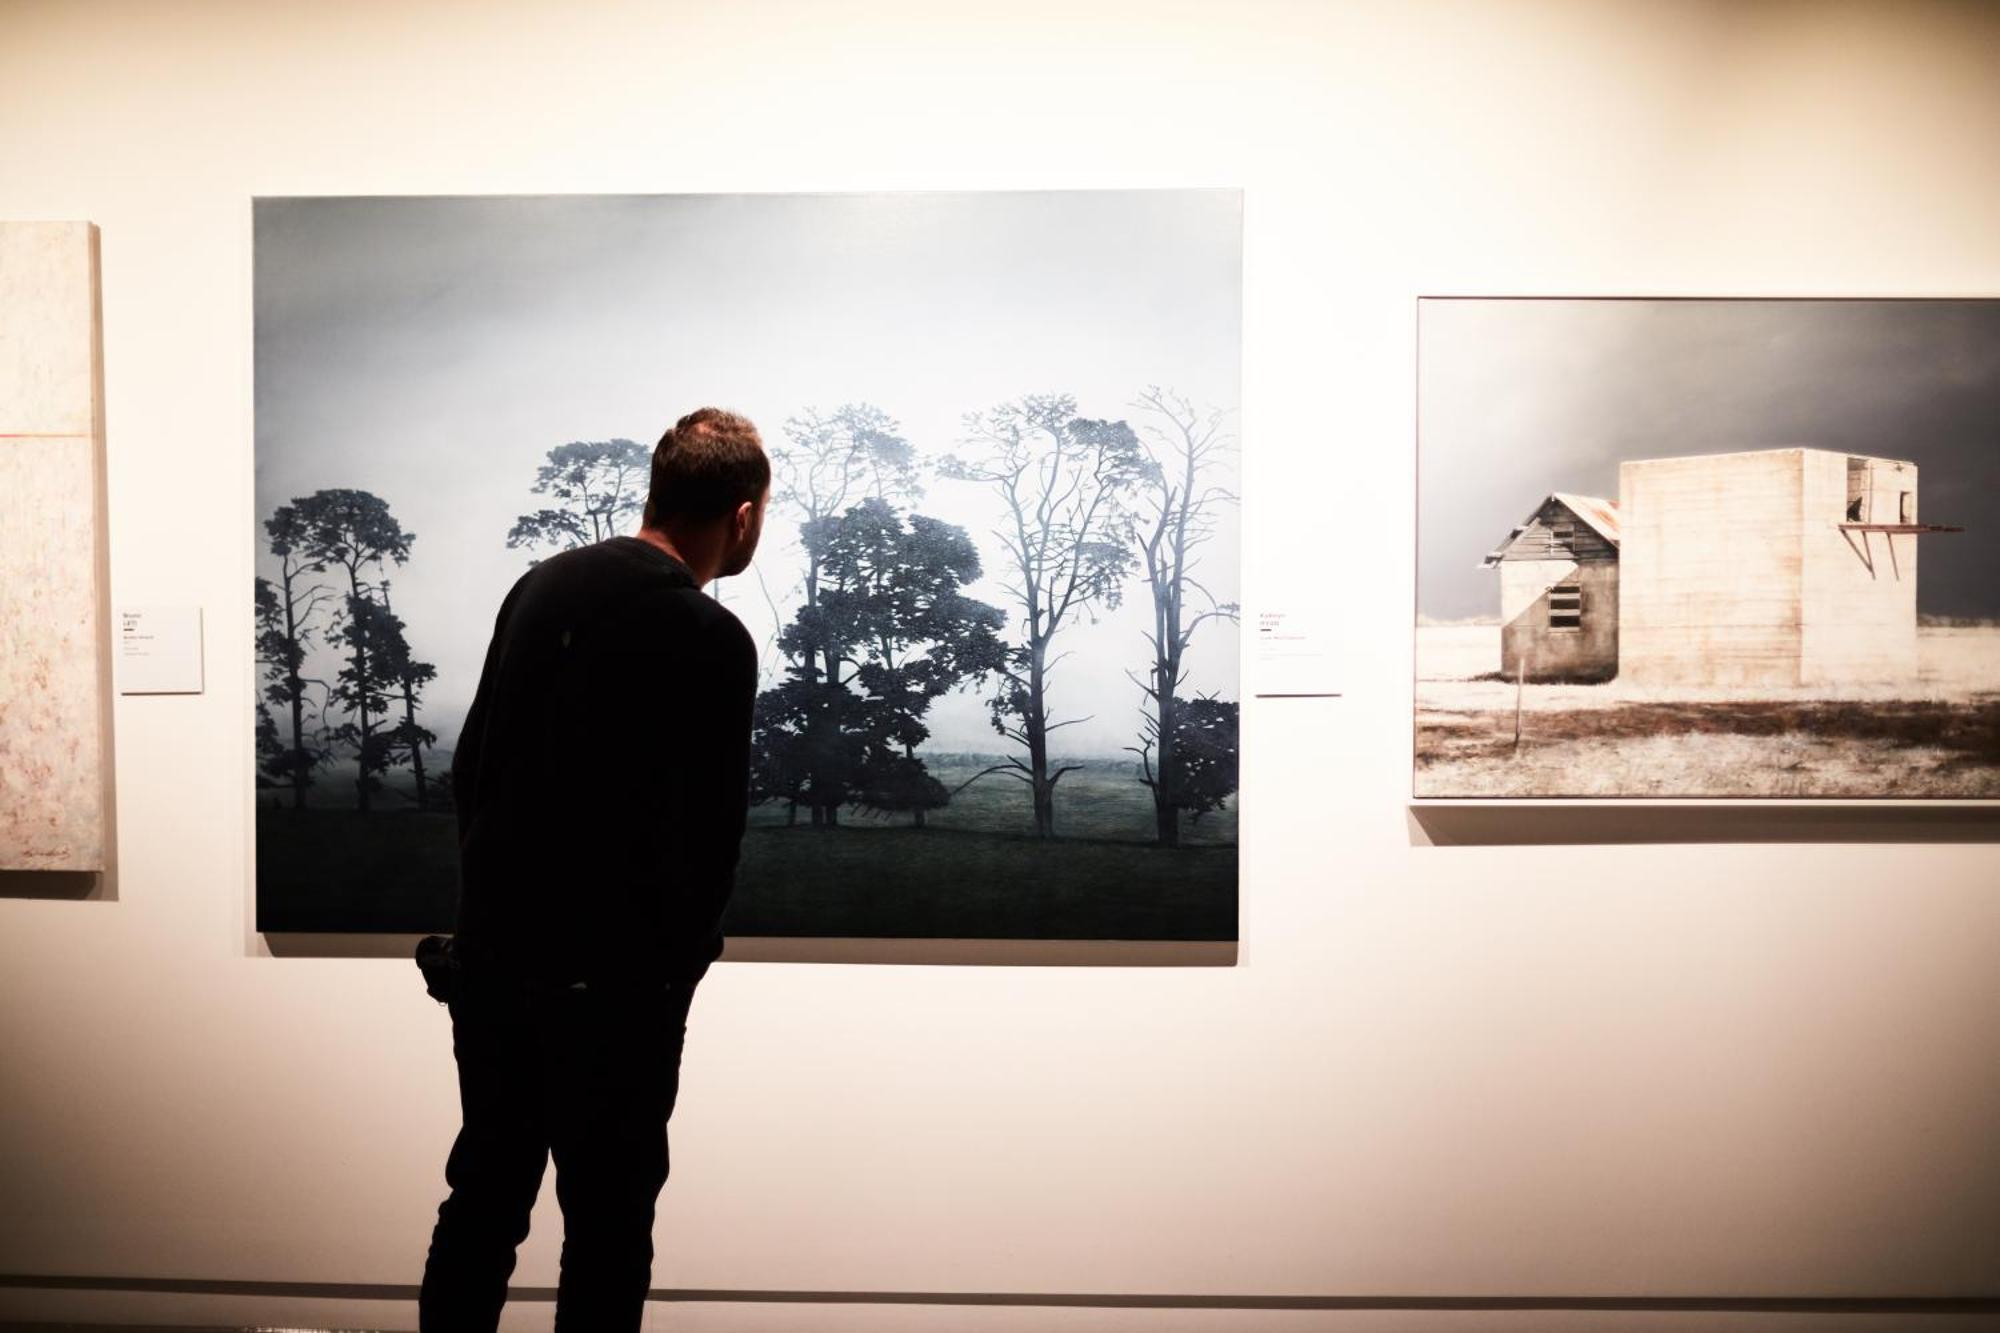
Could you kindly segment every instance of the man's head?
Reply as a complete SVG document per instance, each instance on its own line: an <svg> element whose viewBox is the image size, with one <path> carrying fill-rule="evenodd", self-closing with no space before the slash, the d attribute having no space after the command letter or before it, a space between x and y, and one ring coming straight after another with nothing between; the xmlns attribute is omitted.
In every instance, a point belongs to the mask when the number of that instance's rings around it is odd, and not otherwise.
<svg viewBox="0 0 2000 1333"><path fill-rule="evenodd" d="M684 416L662 436L652 456L650 491L644 511L643 528L667 537L675 549L704 582L710 577L739 574L747 567L759 540L770 480L770 465L756 428L745 417L709 406Z"/></svg>

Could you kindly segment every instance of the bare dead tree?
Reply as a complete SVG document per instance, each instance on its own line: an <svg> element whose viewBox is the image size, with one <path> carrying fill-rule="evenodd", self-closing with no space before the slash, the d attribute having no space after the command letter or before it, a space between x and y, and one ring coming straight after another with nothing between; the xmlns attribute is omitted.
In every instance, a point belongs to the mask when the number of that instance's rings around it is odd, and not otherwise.
<svg viewBox="0 0 2000 1333"><path fill-rule="evenodd" d="M1151 595L1153 619L1146 636L1153 657L1147 677L1131 676L1143 692L1141 744L1127 748L1140 756L1142 782L1150 789L1155 807L1157 841L1164 846L1179 846L1179 811L1195 804L1179 750L1183 721L1184 654L1199 627L1211 619L1238 620L1239 606L1221 602L1195 575L1203 548L1217 533L1221 508L1238 502L1238 495L1211 480L1222 456L1233 448L1234 439L1225 429L1225 410L1200 410L1178 393L1152 385L1132 404L1142 415L1145 460L1137 490L1134 536ZM1199 610L1189 607L1190 591L1199 599Z"/></svg>
<svg viewBox="0 0 2000 1333"><path fill-rule="evenodd" d="M1077 617L1118 605L1122 582L1133 562L1131 492L1143 474L1144 454L1137 436L1126 422L1079 418L1071 395L1030 395L965 418L964 451L941 460L940 476L989 485L1003 502L1005 518L994 534L1003 548L1003 587L1020 610L1016 620L1022 636L1001 672L1003 686L988 706L994 728L1026 752L976 774L963 785L1000 772L1021 781L1030 791L1036 836L1054 836L1053 793L1062 776L1081 765L1050 766L1049 736L1088 718L1052 719L1049 706L1050 676L1062 657L1051 652L1058 634Z"/></svg>

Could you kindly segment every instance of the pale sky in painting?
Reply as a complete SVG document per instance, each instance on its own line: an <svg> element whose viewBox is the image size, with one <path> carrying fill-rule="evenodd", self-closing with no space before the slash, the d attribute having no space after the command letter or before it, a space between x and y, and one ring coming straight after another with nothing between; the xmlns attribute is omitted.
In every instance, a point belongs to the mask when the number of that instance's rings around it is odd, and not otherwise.
<svg viewBox="0 0 2000 1333"><path fill-rule="evenodd" d="M866 400L893 415L921 454L936 457L959 443L963 415L1027 393L1073 393L1081 415L1141 421L1131 402L1151 384L1236 416L1240 384L1241 202L1235 191L986 194L665 196L258 200L256 207L256 517L320 487L355 487L377 493L416 539L409 565L393 572L395 605L418 655L440 671L427 696L427 722L449 749L473 690L495 609L529 557L503 545L515 517L542 504L528 489L545 451L567 441L629 437L649 447L675 416L706 403L747 413L775 444L794 413ZM1122 608L1068 631L1059 647L1073 651L1053 690L1058 714L1092 719L1059 734L1068 753L1117 755L1137 733L1139 692L1124 673L1143 664L1146 588L1133 581ZM966 526L985 554L988 576L971 591L1000 605L991 497L967 483L933 481L918 510ZM1211 621L1191 651L1189 689L1238 697L1236 629ZM942 699L930 717L936 749L1003 750L976 694ZM800 570L793 527L774 514L758 566L786 618ZM1203 582L1236 601L1238 531L1233 513L1204 559ZM762 589L747 577L722 582L719 593L763 642L774 626ZM259 526L259 573L273 572Z"/></svg>

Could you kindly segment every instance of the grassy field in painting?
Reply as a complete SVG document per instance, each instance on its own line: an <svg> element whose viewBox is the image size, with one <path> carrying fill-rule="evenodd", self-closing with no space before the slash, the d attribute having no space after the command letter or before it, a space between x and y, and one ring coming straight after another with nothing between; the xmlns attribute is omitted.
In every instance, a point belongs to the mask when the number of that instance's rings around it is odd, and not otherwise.
<svg viewBox="0 0 2000 1333"><path fill-rule="evenodd" d="M1827 689L1643 690L1614 681L1600 685L1528 685L1521 692L1521 742L1514 744L1515 686L1500 677L1497 626L1422 626L1417 638L1416 797L1505 797L2000 798L2000 627L1927 625L1918 631L1919 673L1914 681Z"/></svg>
<svg viewBox="0 0 2000 1333"><path fill-rule="evenodd" d="M975 782L917 829L908 815L880 816L845 810L837 828L788 823L785 807L771 803L753 810L726 929L741 935L948 938L1229 940L1236 938L1236 820L1233 808L1186 821L1183 848L1153 846L1151 800L1125 763L1108 760L1066 775L1057 789L1057 838L1036 840L1022 785L998 774ZM258 813L259 929L292 931L442 931L449 930L456 886L455 822L450 814L391 809L364 815L350 809L287 810L261 804ZM964 757L933 760L933 770L949 787L961 783L988 761ZM324 778L326 800L344 793L343 782Z"/></svg>

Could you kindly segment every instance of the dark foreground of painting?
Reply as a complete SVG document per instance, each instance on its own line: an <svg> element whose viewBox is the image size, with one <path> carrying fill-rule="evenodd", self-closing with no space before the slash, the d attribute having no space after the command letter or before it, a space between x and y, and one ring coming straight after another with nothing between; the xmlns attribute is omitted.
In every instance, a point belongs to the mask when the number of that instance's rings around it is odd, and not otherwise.
<svg viewBox="0 0 2000 1333"><path fill-rule="evenodd" d="M1067 776L1058 791L1058 837L1034 838L1025 800L1005 777L980 782L916 829L904 815L891 821L854 812L833 829L788 823L782 805L753 809L726 931L741 936L1222 941L1237 939L1237 855L1234 811L1224 810L1187 822L1183 847L1161 848L1146 839L1152 816L1148 795L1121 765L1094 765ZM457 874L454 817L448 812L378 811L365 814L333 805L338 787L326 792L330 807L298 811L261 803L258 810L258 930L291 932L448 932L452 924Z"/></svg>

